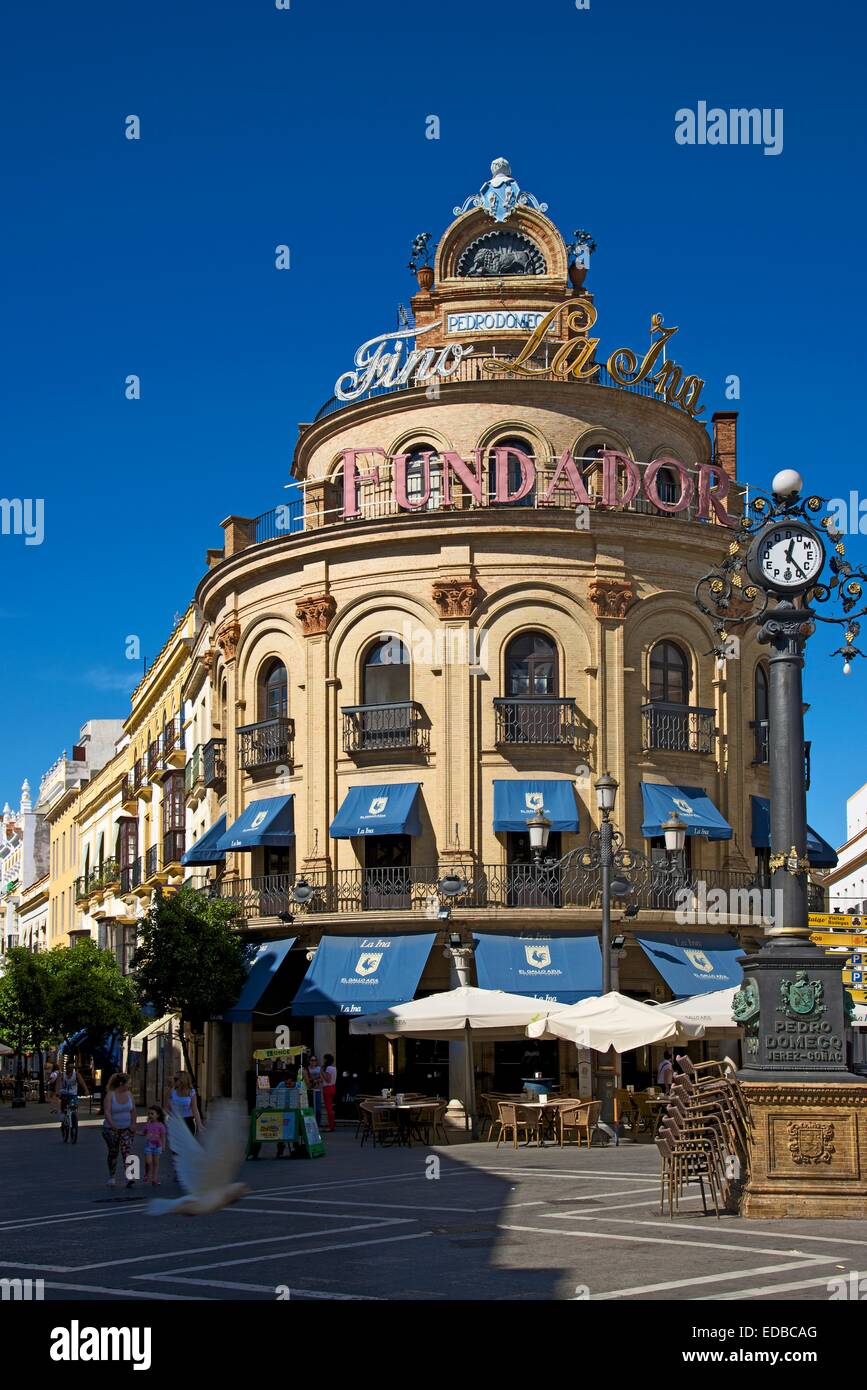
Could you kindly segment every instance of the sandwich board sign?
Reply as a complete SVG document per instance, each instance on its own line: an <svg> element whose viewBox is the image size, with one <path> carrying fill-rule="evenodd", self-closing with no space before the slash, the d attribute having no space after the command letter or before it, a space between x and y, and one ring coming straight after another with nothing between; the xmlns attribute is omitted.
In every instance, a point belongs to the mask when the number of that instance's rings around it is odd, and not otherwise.
<svg viewBox="0 0 867 1390"><path fill-rule="evenodd" d="M326 1155L325 1145L316 1122L315 1113L312 1108L303 1108L300 1113L301 1119L299 1130L299 1139L307 1157L312 1158Z"/></svg>

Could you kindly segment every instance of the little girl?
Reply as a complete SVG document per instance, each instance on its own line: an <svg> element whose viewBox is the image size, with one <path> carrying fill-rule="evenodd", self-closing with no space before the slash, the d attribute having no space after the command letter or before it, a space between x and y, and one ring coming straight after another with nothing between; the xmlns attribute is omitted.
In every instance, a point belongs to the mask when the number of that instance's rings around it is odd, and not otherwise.
<svg viewBox="0 0 867 1390"><path fill-rule="evenodd" d="M150 1182L154 1185L161 1185L158 1178L160 1158L165 1149L166 1129L164 1112L159 1105L153 1105L148 1109L147 1122L141 1127L145 1138L144 1150L145 1154L145 1183Z"/></svg>

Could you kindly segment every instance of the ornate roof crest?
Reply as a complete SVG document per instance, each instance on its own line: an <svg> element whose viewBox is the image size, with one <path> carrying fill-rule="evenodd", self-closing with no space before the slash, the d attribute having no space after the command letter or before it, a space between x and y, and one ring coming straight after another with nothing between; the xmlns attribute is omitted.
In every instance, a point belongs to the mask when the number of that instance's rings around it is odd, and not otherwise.
<svg viewBox="0 0 867 1390"><path fill-rule="evenodd" d="M517 181L513 177L509 162L500 156L491 163L491 179L484 184L478 193L470 196L462 205L452 209L455 216L474 208L480 208L495 221L502 222L508 218L517 206L530 206L543 213L547 211L548 205L537 200L534 195L520 189Z"/></svg>

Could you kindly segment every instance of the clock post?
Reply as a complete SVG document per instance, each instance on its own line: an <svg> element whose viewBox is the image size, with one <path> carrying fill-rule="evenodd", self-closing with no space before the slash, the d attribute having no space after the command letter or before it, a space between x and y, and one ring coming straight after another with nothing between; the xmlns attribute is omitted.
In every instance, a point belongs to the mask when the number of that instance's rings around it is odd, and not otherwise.
<svg viewBox="0 0 867 1390"><path fill-rule="evenodd" d="M798 500L803 483L797 474L787 470L774 478L772 518L755 533L744 520L748 550L743 560L733 554L740 547L733 542L720 587L720 574L707 576L709 591L724 614L716 626L723 634L732 623L733 597L759 602L759 612L739 620L758 622L758 641L769 648L768 738L771 800L771 881L774 925L766 930L764 944L756 954L740 957L744 980L734 1000L733 1016L744 1028L743 1063L739 1076L751 1115L749 1168L740 1197L741 1214L753 1216L853 1216L862 1214L867 1196L867 1086L846 1067L846 1031L849 1024L849 997L843 989L840 958L826 954L810 941L804 740L803 673L806 643L815 629L816 615L806 599L817 593L827 554L821 534L811 524ZM702 580L696 590L700 608L711 613L701 597ZM815 512L822 501L811 498L805 505ZM744 586L741 570L745 569L752 583Z"/></svg>

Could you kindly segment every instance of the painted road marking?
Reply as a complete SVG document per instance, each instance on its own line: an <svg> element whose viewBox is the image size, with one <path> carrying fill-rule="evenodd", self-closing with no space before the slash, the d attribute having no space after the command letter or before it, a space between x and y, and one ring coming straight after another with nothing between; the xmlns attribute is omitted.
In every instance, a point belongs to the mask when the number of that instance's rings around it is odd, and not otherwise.
<svg viewBox="0 0 867 1390"><path fill-rule="evenodd" d="M316 1247L277 1252L239 1259L182 1267L177 1273L185 1273L255 1263L279 1258L308 1257L312 1255L340 1250L355 1250L377 1245L414 1240L430 1237L433 1233L429 1231L424 1232ZM153 1281L158 1281L172 1277L174 1271L135 1275L134 1279ZM376 1228L368 1225L346 1229L354 1231Z"/></svg>
<svg viewBox="0 0 867 1390"><path fill-rule="evenodd" d="M554 1229L501 1224L499 1229L549 1235L557 1234L571 1237L575 1239L592 1239L621 1241L645 1244L657 1244L664 1245L673 1250L683 1247L693 1247L710 1250L729 1250L741 1253L759 1253L783 1257L796 1253L789 1249L782 1249L746 1246L717 1241L707 1241L678 1239L674 1240L657 1237L649 1237L623 1233L623 1234L605 1231L590 1231L585 1228L559 1231ZM838 1258L833 1256L822 1256L808 1257L814 1262L828 1262ZM641 1226L652 1223L635 1222L634 1224Z"/></svg>
<svg viewBox="0 0 867 1390"><path fill-rule="evenodd" d="M222 1251L285 1242L291 1240L318 1239L323 1233L317 1229L288 1236L284 1233L276 1236L252 1240L241 1239L210 1246L154 1252L150 1254L67 1267L70 1272L81 1272L91 1269L110 1268L168 1258L178 1258L201 1253L216 1253ZM409 1218L383 1218L376 1224L376 1228L391 1227L400 1224L413 1224ZM338 1229L338 1234L344 1230L371 1229L369 1224L360 1228L356 1226Z"/></svg>
<svg viewBox="0 0 867 1390"><path fill-rule="evenodd" d="M590 1295L591 1300L609 1300L643 1295L655 1292L662 1292L708 1284L745 1279L760 1275L781 1273L787 1270L806 1267L817 1264L817 1257L806 1257L800 1260L748 1269L739 1269L724 1273L718 1273L617 1289ZM707 1296L706 1301L713 1301L723 1298L730 1298L740 1296L735 1294L714 1294ZM800 1287L800 1285L784 1286L779 1287Z"/></svg>
<svg viewBox="0 0 867 1390"><path fill-rule="evenodd" d="M776 1295L816 1287L827 1286L830 1281L828 1275L824 1277L756 1288L740 1290L717 1295L715 1301L728 1301L760 1297L766 1295ZM696 1301L711 1301L705 1299L695 1300Z"/></svg>

